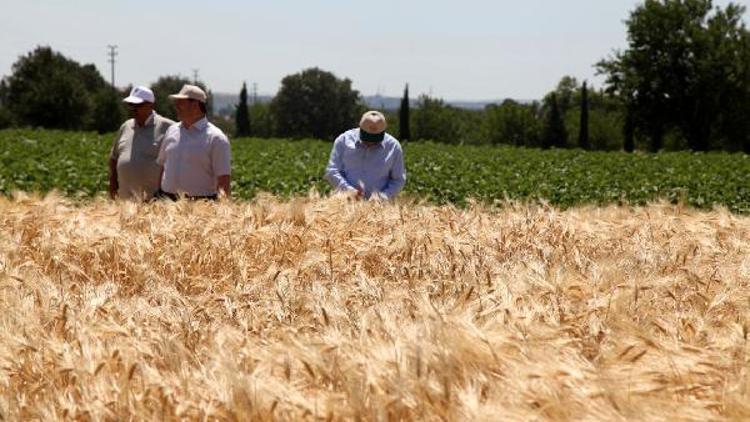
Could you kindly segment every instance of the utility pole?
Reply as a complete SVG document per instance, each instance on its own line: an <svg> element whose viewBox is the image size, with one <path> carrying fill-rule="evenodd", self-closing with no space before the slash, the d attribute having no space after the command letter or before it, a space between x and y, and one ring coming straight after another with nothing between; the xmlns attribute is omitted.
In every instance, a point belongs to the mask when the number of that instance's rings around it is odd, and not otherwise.
<svg viewBox="0 0 750 422"><path fill-rule="evenodd" d="M258 85L255 81L253 84L253 105L257 104L258 98L257 99L258 93Z"/></svg>
<svg viewBox="0 0 750 422"><path fill-rule="evenodd" d="M115 85L115 69L116 57L118 54L117 50L119 46L115 45L108 45L107 47L109 50L108 57L109 55L109 60L108 60L111 65L111 84L114 89Z"/></svg>
<svg viewBox="0 0 750 422"><path fill-rule="evenodd" d="M195 68L193 70L192 68L193 76L193 84L196 85L197 85L199 72L199 69Z"/></svg>

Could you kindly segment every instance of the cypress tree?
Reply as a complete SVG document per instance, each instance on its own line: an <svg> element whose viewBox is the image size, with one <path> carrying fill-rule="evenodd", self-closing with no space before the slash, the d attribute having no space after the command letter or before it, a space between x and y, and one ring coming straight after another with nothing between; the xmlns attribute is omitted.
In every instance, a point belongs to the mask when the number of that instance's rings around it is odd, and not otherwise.
<svg viewBox="0 0 750 422"><path fill-rule="evenodd" d="M246 83L243 82L243 86L240 95L240 100L238 105L236 108L236 136L241 137L245 137L250 135L250 123L248 106L247 99L247 90Z"/></svg>
<svg viewBox="0 0 750 422"><path fill-rule="evenodd" d="M410 129L410 109L409 92L408 83L405 88L404 95L401 101L399 112L399 139L403 141L404 140L408 140L411 138Z"/></svg>
<svg viewBox="0 0 750 422"><path fill-rule="evenodd" d="M580 148L587 150L591 148L589 136L589 109L588 94L587 83L584 81L581 94L580 117L579 142Z"/></svg>
<svg viewBox="0 0 750 422"><path fill-rule="evenodd" d="M547 118L543 139L543 148L548 148L553 147L564 148L567 143L567 134L558 101L556 93L552 93L549 97L547 107L548 105Z"/></svg>

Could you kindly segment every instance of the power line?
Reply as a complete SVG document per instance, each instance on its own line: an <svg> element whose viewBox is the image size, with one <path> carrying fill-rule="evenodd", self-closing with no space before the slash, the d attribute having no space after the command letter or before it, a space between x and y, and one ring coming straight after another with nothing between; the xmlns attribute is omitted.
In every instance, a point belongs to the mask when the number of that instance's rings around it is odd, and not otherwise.
<svg viewBox="0 0 750 422"><path fill-rule="evenodd" d="M108 45L107 47L109 50L108 57L109 55L109 60L108 60L111 65L111 84L114 89L115 85L115 69L116 57L118 54L117 50L119 46L115 45Z"/></svg>

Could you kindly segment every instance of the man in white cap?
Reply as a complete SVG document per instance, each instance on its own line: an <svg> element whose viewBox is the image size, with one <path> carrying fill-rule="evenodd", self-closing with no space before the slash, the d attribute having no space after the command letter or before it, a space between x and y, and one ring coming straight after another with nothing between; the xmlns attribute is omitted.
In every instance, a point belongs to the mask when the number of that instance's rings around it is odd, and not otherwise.
<svg viewBox="0 0 750 422"><path fill-rule="evenodd" d="M170 95L175 104L180 122L170 127L166 134L158 159L159 165L164 166L159 196L175 200L182 196L191 199L216 199L221 195L230 196L231 150L228 138L221 130L207 120L206 109L207 94L200 88L193 85L184 85L178 94Z"/></svg>
<svg viewBox="0 0 750 422"><path fill-rule="evenodd" d="M335 140L327 167L325 176L335 190L343 192L350 192L358 199L367 199L371 198L392 199L396 197L405 184L406 176L402 149L400 143L392 136L386 132L387 125L384 115L377 111L368 111L362 117L359 128L352 129L342 134Z"/></svg>
<svg viewBox="0 0 750 422"><path fill-rule="evenodd" d="M120 128L115 138L111 149L109 163L109 193L112 198L135 199L145 200L151 198L159 190L160 167L156 162L163 138L168 129L174 122L157 114L154 110L155 97L151 90L142 86L132 88L130 95L123 100L127 105L131 119L127 120Z"/></svg>

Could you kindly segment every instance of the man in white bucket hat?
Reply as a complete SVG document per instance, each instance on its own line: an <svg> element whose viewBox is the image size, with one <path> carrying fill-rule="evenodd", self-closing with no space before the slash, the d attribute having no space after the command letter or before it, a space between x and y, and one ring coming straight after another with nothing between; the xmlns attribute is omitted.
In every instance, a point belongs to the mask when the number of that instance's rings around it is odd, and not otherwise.
<svg viewBox="0 0 750 422"><path fill-rule="evenodd" d="M175 200L180 197L214 200L223 195L230 196L231 152L229 140L221 130L207 120L206 94L200 87L192 85L184 85L178 94L168 96L174 101L180 122L172 126L167 132L157 161L163 168L163 172L159 196Z"/></svg>
<svg viewBox="0 0 750 422"><path fill-rule="evenodd" d="M406 174L402 149L400 143L392 136L386 132L387 125L385 116L377 111L368 111L362 116L359 128L352 129L342 134L335 140L325 174L326 178L335 190L343 192L351 192L357 199L367 199L371 198L392 199L396 197L402 189L406 180Z"/></svg>
<svg viewBox="0 0 750 422"><path fill-rule="evenodd" d="M114 140L109 159L109 194L113 198L144 200L149 199L159 190L160 167L156 161L164 136L168 128L175 122L157 114L154 110L155 97L151 90L142 86L135 86L129 96L123 100L128 107L130 118L120 128Z"/></svg>

